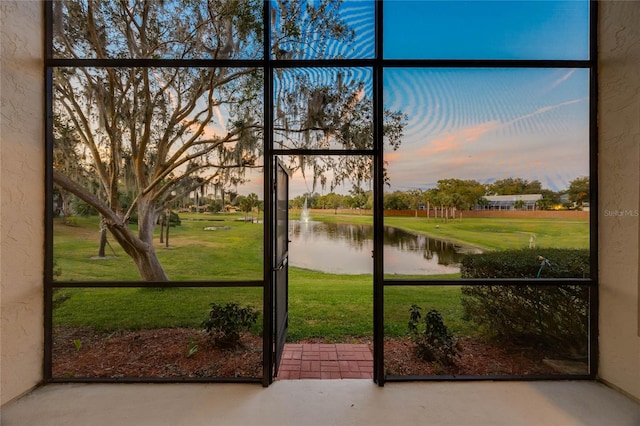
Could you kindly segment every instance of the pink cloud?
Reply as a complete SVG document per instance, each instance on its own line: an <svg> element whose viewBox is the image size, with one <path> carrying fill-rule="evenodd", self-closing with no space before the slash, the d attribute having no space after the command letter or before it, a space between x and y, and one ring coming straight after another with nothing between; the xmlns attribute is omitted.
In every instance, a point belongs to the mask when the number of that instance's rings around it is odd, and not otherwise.
<svg viewBox="0 0 640 426"><path fill-rule="evenodd" d="M420 150L420 155L431 155L454 150L463 145L477 141L479 138L488 133L499 128L500 124L495 121L490 121L462 129L439 137L434 140L428 145Z"/></svg>
<svg viewBox="0 0 640 426"><path fill-rule="evenodd" d="M384 156L384 160L390 164L396 162L401 161L402 159L406 154L407 153L395 152L385 152Z"/></svg>

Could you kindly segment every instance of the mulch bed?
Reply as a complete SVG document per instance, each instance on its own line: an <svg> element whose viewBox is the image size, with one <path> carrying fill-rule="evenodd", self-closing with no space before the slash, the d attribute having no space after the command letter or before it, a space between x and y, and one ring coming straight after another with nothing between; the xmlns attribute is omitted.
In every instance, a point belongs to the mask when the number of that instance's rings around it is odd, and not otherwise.
<svg viewBox="0 0 640 426"><path fill-rule="evenodd" d="M79 328L57 328L54 332L52 369L53 377L60 378L129 378L149 377L160 378L185 378L214 377L235 378L239 377L262 378L262 337L248 334L242 335L242 345L232 349L215 348L206 332L192 329L172 328L131 331L120 331L112 333L96 333L89 329ZM77 348L73 341L80 342L81 346Z"/></svg>
<svg viewBox="0 0 640 426"><path fill-rule="evenodd" d="M401 376L416 375L422 375L426 376L441 375L506 376L546 375L559 374L543 362L546 356L545 352L529 347L523 347L503 343L499 346L476 338L463 338L458 341L458 355L455 361L455 366L444 367L436 363L422 361L415 355L414 344L409 338L385 340L385 366L387 375Z"/></svg>
<svg viewBox="0 0 640 426"><path fill-rule="evenodd" d="M53 377L58 378L254 378L262 378L262 337L248 334L242 335L242 344L236 348L226 349L215 347L205 332L193 329L176 328L98 333L86 328L56 328L54 332L53 351ZM445 368L435 363L426 362L416 357L413 344L409 338L385 339L385 362L387 374L396 376L419 375L492 375L536 375L559 374L543 362L546 354L534 348L505 344L498 345L475 338L464 338L459 341L459 355L454 366ZM351 339L348 343L372 343L364 339ZM312 339L304 342L323 343L323 339Z"/></svg>

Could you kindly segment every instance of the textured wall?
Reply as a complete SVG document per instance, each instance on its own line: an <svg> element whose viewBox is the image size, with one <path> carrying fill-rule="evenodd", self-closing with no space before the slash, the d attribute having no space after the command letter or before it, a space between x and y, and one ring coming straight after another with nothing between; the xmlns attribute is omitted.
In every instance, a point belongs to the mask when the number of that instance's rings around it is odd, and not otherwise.
<svg viewBox="0 0 640 426"><path fill-rule="evenodd" d="M42 4L38 1L0 0L2 54L1 58L0 163L0 308L1 322L0 405L28 390L40 381L42 360L42 334L43 195L44 189L43 151ZM640 129L640 2L604 1L600 6L600 160L600 278L601 282L600 345L600 374L602 378L640 399L640 347L639 288L638 271L640 234L638 217L633 214L639 209Z"/></svg>
<svg viewBox="0 0 640 426"><path fill-rule="evenodd" d="M599 64L599 177L600 307L600 377L640 400L640 304L638 268L640 235L639 231L640 141L640 1L606 1L600 3Z"/></svg>
<svg viewBox="0 0 640 426"><path fill-rule="evenodd" d="M42 311L44 179L43 134L43 31L42 4L38 1L14 1L0 0L1 21L0 32L1 47L0 80L1 105L0 112L0 247L0 314L1 318L0 405L27 391L41 380L43 349L43 315Z"/></svg>

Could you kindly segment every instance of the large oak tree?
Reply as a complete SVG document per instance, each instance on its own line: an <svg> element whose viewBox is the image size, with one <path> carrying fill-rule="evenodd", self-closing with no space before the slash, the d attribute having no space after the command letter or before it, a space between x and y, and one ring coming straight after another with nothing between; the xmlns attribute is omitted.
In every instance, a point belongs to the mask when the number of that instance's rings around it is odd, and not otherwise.
<svg viewBox="0 0 640 426"><path fill-rule="evenodd" d="M104 219L104 225L135 263L143 281L169 280L153 248L153 233L159 213L174 200L208 183L223 185L241 182L247 168L261 167L263 132L263 76L261 68L222 66L182 67L178 61L168 66L133 66L101 62L105 66L83 67L59 67L54 69L54 150L78 161L78 167L54 165L53 178L57 187L73 194L92 206ZM210 59L215 60L262 58L263 2L258 0L73 1L61 0L54 3L54 55L63 58L90 59ZM277 113L278 122L287 121L287 129L276 128L284 145L314 142L308 135L318 132L347 147L361 147L363 139L372 140L372 102L353 81L338 85L305 79L299 86L280 87L287 102ZM272 54L277 59L292 58L310 48L321 59L324 45L333 41L349 43L355 35L339 17L340 1L322 0L317 2L278 1L270 15L277 30L272 34ZM330 169L335 170L332 179L339 182L350 177L359 183L370 170L369 159L358 157L347 161L317 160L314 177ZM395 148L400 143L404 116L387 111L385 128L390 145ZM86 185L87 173L97 185ZM133 217L137 223L137 232L129 225ZM300 162L291 161L291 167L301 167ZM302 104L315 105L303 111Z"/></svg>

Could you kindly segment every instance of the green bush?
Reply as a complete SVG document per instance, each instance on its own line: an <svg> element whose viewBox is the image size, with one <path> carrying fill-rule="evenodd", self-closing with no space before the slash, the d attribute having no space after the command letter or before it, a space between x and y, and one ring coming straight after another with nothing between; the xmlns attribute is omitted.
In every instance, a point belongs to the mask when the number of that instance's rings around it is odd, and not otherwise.
<svg viewBox="0 0 640 426"><path fill-rule="evenodd" d="M589 286L569 285L532 285L496 285L462 286L462 303L465 319L471 320L493 336L523 343L535 343L556 351L558 355L577 358L586 356L588 348ZM557 249L540 250L524 249L472 255L467 255L462 262L462 278L534 278L540 273L540 278L580 278L589 276L589 255L587 250ZM539 256L550 260L541 267Z"/></svg>
<svg viewBox="0 0 640 426"><path fill-rule="evenodd" d="M181 220L177 212L171 211L169 221L171 227L181 226ZM138 212L134 211L129 218L129 224L137 224L138 220ZM163 216L163 220L165 215L164 211L158 215L156 224L160 224L161 216Z"/></svg>
<svg viewBox="0 0 640 426"><path fill-rule="evenodd" d="M590 271L589 251L584 249L521 249L519 250L509 250L466 255L461 262L461 278L536 278L541 266L539 255L549 260L550 266L543 266L540 278L589 278Z"/></svg>
<svg viewBox="0 0 640 426"><path fill-rule="evenodd" d="M237 303L230 302L223 306L217 303L211 303L211 308L208 318L201 324L204 328L212 337L214 344L224 347L236 347L240 342L241 332L249 330L253 324L257 323L258 314L252 307L242 307Z"/></svg>
<svg viewBox="0 0 640 426"><path fill-rule="evenodd" d="M177 212L171 211L170 214L169 221L169 225L173 227L182 225L181 224L181 220Z"/></svg>
<svg viewBox="0 0 640 426"><path fill-rule="evenodd" d="M71 207L73 211L76 215L86 217L94 215L98 215L96 209L84 201L76 197L73 197L71 203Z"/></svg>
<svg viewBox="0 0 640 426"><path fill-rule="evenodd" d="M442 315L436 310L431 310L424 316L424 328L420 329L421 311L421 306L413 305L409 308L410 314L410 319L408 323L408 327L412 340L416 346L416 355L422 359L432 362L437 362L444 366L451 366L455 365L455 358L457 354L456 342L444 323Z"/></svg>

